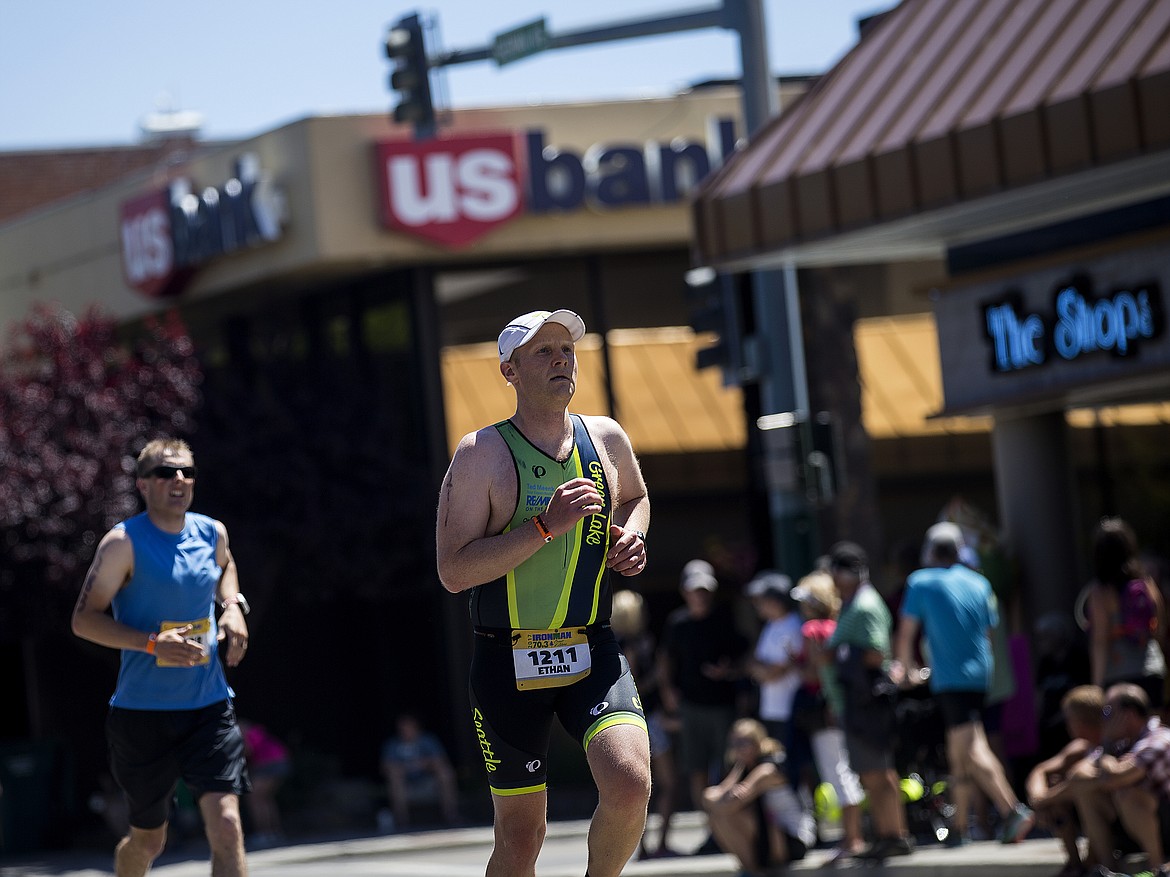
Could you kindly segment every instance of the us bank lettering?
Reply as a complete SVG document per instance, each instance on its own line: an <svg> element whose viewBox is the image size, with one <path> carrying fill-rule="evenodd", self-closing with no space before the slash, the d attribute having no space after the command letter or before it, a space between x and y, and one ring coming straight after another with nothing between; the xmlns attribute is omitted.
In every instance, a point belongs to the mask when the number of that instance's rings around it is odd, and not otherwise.
<svg viewBox="0 0 1170 877"><path fill-rule="evenodd" d="M581 152L547 143L544 130L502 132L419 141L388 141L375 145L382 223L389 228L417 235L449 247L462 247L527 211L536 214L566 214L584 209L603 210L643 207L652 204L672 204L684 201L703 179L736 150L735 124L731 119L712 119L704 143L674 137L664 142L594 144Z"/></svg>
<svg viewBox="0 0 1170 877"><path fill-rule="evenodd" d="M502 760L495 757L495 753L484 729L483 718L481 711L477 708L473 708L473 718L478 740L482 751L486 768L488 772L493 772L497 769L497 765L501 764Z"/></svg>
<svg viewBox="0 0 1170 877"><path fill-rule="evenodd" d="M594 546L602 544L606 529L606 521L603 515L598 514L590 517L588 532L586 536L586 542ZM592 461L589 465L589 472L604 505L606 500L605 489L605 482L603 468L599 461Z"/></svg>

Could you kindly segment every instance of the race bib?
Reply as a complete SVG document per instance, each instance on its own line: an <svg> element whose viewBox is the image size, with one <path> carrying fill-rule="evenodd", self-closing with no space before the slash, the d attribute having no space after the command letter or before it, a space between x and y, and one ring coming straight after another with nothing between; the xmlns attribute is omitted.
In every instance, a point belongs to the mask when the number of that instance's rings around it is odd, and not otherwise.
<svg viewBox="0 0 1170 877"><path fill-rule="evenodd" d="M513 652L517 689L523 690L566 686L589 676L591 668L591 656L585 628L563 628L550 630L514 630L512 634Z"/></svg>
<svg viewBox="0 0 1170 877"><path fill-rule="evenodd" d="M210 659L211 633L211 618L204 618L199 620L174 622L170 621L163 621L160 626L160 632L171 629L185 627L191 624L191 628L185 635L185 639L199 642L203 649L203 657L193 666L206 665ZM156 656L156 665L160 667L185 667L189 665L166 660Z"/></svg>

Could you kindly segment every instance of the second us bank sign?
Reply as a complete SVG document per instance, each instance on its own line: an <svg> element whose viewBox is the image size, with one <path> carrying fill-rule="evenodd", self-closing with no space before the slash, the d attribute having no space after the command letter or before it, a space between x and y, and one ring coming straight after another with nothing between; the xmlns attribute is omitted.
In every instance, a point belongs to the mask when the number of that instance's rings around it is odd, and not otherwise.
<svg viewBox="0 0 1170 877"><path fill-rule="evenodd" d="M595 144L581 153L549 146L543 131L493 133L422 141L388 141L374 145L382 224L387 228L412 235L446 247L464 247L524 213L541 214L567 213L587 208L606 210L680 202L708 172L722 163L735 147L733 121L716 120L705 143L683 140L637 144Z"/></svg>

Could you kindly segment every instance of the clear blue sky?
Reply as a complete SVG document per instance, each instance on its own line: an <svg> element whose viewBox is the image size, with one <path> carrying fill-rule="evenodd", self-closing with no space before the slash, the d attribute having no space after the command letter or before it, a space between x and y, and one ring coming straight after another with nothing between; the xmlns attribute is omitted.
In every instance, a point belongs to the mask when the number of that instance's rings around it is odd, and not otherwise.
<svg viewBox="0 0 1170 877"><path fill-rule="evenodd" d="M400 15L416 10L437 17L442 49L471 48L488 44L492 35L545 15L550 33L716 6L719 0L598 0L572 4L559 0L436 0L412 6L408 0L240 0L79 2L75 0L2 0L0 7L0 149L121 144L138 141L140 120L163 105L203 113L205 138L246 137L312 114L387 112L394 102L386 81L391 66L381 51L384 32ZM665 94L698 80L739 74L738 42L732 31L706 30L549 52L498 69L491 61L451 67L444 74L447 99L453 107ZM897 5L895 0L764 0L771 66L776 73L818 73L828 68L856 42L856 18Z"/></svg>

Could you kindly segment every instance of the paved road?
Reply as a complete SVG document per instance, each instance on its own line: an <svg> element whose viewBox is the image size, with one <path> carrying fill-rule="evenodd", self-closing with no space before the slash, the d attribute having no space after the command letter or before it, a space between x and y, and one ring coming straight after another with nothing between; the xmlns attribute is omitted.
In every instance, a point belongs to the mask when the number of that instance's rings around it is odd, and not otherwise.
<svg viewBox="0 0 1170 877"><path fill-rule="evenodd" d="M482 877L491 845L491 828L472 828L300 844L248 853L250 877ZM1050 839L1033 839L1011 847L988 841L953 850L937 846L919 848L913 856L892 861L883 868L855 866L822 871L856 871L886 877L1049 877L1060 869L1062 859L1058 843ZM537 877L580 877L584 872L587 822L552 823L537 869ZM95 877L112 874L108 853L84 856L66 855L0 865L1 877ZM688 877L692 875L735 877L740 871L730 855L704 855L630 863L623 873L629 877ZM206 856L193 849L184 860L168 854L151 872L152 877L206 877L209 871ZM679 814L671 843L681 850L692 851L705 836L699 816L693 813ZM789 870L795 875L820 871L827 853L818 849Z"/></svg>

